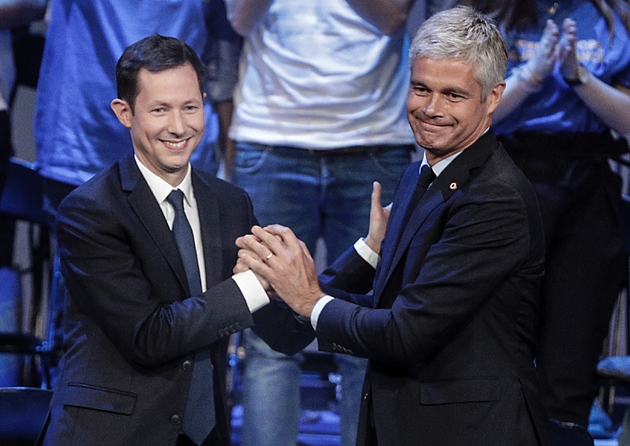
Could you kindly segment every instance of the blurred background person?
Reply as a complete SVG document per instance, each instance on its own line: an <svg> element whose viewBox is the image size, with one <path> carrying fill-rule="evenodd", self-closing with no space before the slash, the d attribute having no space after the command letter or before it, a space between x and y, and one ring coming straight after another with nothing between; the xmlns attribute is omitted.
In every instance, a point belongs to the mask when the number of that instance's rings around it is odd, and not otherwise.
<svg viewBox="0 0 630 446"><path fill-rule="evenodd" d="M243 38L232 27L226 18L226 9L224 0L208 0L204 2L208 36L202 58L207 70L206 79L206 92L213 109L217 113L218 123L217 154L216 165L224 168L219 173L229 180L234 153L234 142L228 137L228 133L234 108L233 103L233 94L238 78L238 63L242 48Z"/></svg>
<svg viewBox="0 0 630 446"><path fill-rule="evenodd" d="M630 8L624 0L561 0L554 2L527 0L483 1L445 2L446 7L453 3L462 3L474 6L498 19L508 44L510 57L506 91L494 115L493 128L515 161L534 185L541 206L546 236L546 271L543 281L536 364L546 408L557 430L556 442L580 425L586 438L590 411L596 394L595 372L618 293L627 279L627 260L620 217L621 179L610 169L608 160L628 151L626 139L612 136L630 134Z"/></svg>
<svg viewBox="0 0 630 446"><path fill-rule="evenodd" d="M262 225L278 223L292 227L313 252L319 239L323 238L327 253L327 262L334 260L347 246L366 233L372 184L376 179L383 185L383 203L390 203L399 177L411 161L413 137L406 119L404 105L409 86L408 43L405 22L414 0L320 0L316 2L288 0L226 0L228 17L235 30L245 38L234 102L235 110L229 136L235 141L236 149L233 168L229 174L233 183L246 189L252 198L257 217ZM249 330L244 333L243 418L242 445L247 446L290 446L296 444L300 411L300 357L289 357L274 352ZM346 446L355 444L360 397L366 360L341 355L336 358L341 381L341 443Z"/></svg>

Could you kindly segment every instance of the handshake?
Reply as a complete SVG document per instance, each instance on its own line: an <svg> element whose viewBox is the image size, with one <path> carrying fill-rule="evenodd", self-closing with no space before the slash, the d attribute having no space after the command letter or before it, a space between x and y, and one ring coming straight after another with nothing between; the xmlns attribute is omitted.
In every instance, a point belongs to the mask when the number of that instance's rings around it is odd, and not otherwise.
<svg viewBox="0 0 630 446"><path fill-rule="evenodd" d="M287 303L296 313L310 318L313 307L324 294L320 289L314 261L305 243L298 239L290 228L279 225L272 225L264 228L257 226L252 227L252 233L238 238L235 243L239 248L238 259L233 271L237 273L252 270L267 292L275 294Z"/></svg>
<svg viewBox="0 0 630 446"><path fill-rule="evenodd" d="M290 228L275 224L264 227L254 226L251 233L238 238L235 243L239 249L237 262L233 270L234 274L250 270L254 273L266 291L277 296L286 302L296 313L310 318L313 308L319 299L325 295L319 284L314 260L305 243L298 239ZM379 253L381 243L384 237L392 205L381 207L381 185L374 181L371 203L369 230L365 242L374 252Z"/></svg>

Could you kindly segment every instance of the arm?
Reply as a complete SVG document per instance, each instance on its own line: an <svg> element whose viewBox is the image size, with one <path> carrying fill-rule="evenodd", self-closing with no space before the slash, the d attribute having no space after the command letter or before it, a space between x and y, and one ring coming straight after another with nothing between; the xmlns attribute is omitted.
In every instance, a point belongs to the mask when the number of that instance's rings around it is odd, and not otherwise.
<svg viewBox="0 0 630 446"><path fill-rule="evenodd" d="M313 290L311 305L302 306L297 302L287 302L295 311L304 316L310 317L313 306L324 293L320 288L315 272L315 265L307 248L289 228L273 225L264 229L257 227L252 228L252 234L236 239L236 245L240 248L238 261L233 272L241 272L251 268L265 288L269 289L273 287L275 292L282 296L290 294L274 288L274 282L295 289L287 290L293 296L292 290ZM366 293L371 290L374 268L351 248L322 273L319 279L327 287L340 288L350 293ZM371 250L378 254L384 237L391 209L391 204L385 207L381 206L381 184L375 181L371 198L371 204L369 232L365 242ZM281 262L272 261L280 267L288 267L287 271L275 271L270 268L273 256L279 256L285 261ZM289 283L276 279L292 277L295 283ZM269 279L264 273L278 273L275 279ZM352 299L345 294L347 300L361 301L361 299ZM295 272L299 273L295 276L290 274ZM303 279L310 283L306 285Z"/></svg>
<svg viewBox="0 0 630 446"><path fill-rule="evenodd" d="M323 309L318 319L317 332L320 348L331 349L333 344L342 345L356 355L395 365L406 366L418 364L437 350L461 327L471 320L479 309L491 301L499 307L512 304L514 297L512 290L504 296L495 294L498 289L520 289L522 279L528 286L540 277L532 273L531 278L516 278L516 274L529 257L531 247L529 211L520 195L500 182L494 182L493 186L472 188L447 210L432 213L429 221L424 223L425 228L411 244L404 268L406 278L398 289L395 284L383 295L378 296L379 300L393 303L392 307L376 309L355 304L356 300L333 299ZM314 279L314 269L309 259L301 254L291 232L285 228L265 228L284 240L280 242L272 235L264 235L260 228L254 232L264 243L259 246L258 257L265 258L271 250L274 254L265 264L253 262L250 266L268 279L281 297L296 311L307 316L323 293Z"/></svg>
<svg viewBox="0 0 630 446"><path fill-rule="evenodd" d="M11 28L34 21L42 19L45 15L47 0L0 0L0 29Z"/></svg>
<svg viewBox="0 0 630 446"><path fill-rule="evenodd" d="M626 135L630 133L630 94L630 88L618 85L612 87L589 73L585 84L573 87L575 92L582 100L608 127L622 135ZM577 31L575 22L570 19L566 19L563 24L563 36L559 45L559 52L560 70L564 78L571 79L575 77L579 64L576 51Z"/></svg>
<svg viewBox="0 0 630 446"><path fill-rule="evenodd" d="M514 69L512 74L506 80L506 87L504 91L499 104L493 115L493 121L499 122L520 106L530 93L537 91L542 87L542 82L553 71L555 60L555 47L558 41L559 31L557 26L552 20L548 20L537 50L535 56L522 66Z"/></svg>
<svg viewBox="0 0 630 446"><path fill-rule="evenodd" d="M385 34L393 34L405 24L409 10L413 4L415 0L347 0L351 7L365 20L377 28Z"/></svg>
<svg viewBox="0 0 630 446"><path fill-rule="evenodd" d="M92 189L83 194L72 194L62 204L58 213L57 231L62 269L71 298L69 317L75 317L87 326L96 325L119 352L132 362L146 366L156 366L210 344L229 335L229 326L242 329L253 325L253 318L235 282L228 278L215 284L209 284L208 290L200 296L188 297L175 274L169 257L178 254L175 244L167 245L168 227L157 220L162 217L159 207L155 209L155 219L146 218L152 225L153 237L134 216L133 212L101 189ZM160 240L159 245L152 237Z"/></svg>
<svg viewBox="0 0 630 446"><path fill-rule="evenodd" d="M226 181L230 180L235 152L235 142L229 138L229 128L231 124L232 115L234 108L233 100L226 100L214 104L217 113L219 125L219 131L218 140L219 146L224 162L224 177Z"/></svg>
<svg viewBox="0 0 630 446"><path fill-rule="evenodd" d="M233 99L233 93L238 80L239 63L243 42L242 36L238 35L227 19L227 13L224 0L212 0L208 5L206 13L206 25L208 32L208 40L204 49L202 60L207 67L206 80L206 90L208 99L217 113L219 126L218 143L221 157L224 163L225 179L229 181L234 153L234 143L229 137L229 129L234 108Z"/></svg>
<svg viewBox="0 0 630 446"><path fill-rule="evenodd" d="M267 12L273 0L226 0L227 16L232 26L237 33L243 36L247 36Z"/></svg>
<svg viewBox="0 0 630 446"><path fill-rule="evenodd" d="M439 237L433 244L412 240L404 271L414 280L401 283L403 287L380 296L379 301L393 302L391 308L361 308L338 299L330 302L323 310L318 320L317 333L320 349L329 350L334 349L333 344L342 345L356 355L396 366L407 367L419 364L443 347L460 329L471 321L481 309L492 305L495 309L512 307L515 297L511 291L504 296L497 294L497 290L519 287L520 283L515 280L516 272L529 254L530 234L523 202L512 193L505 195L496 194L494 202L482 197L473 197L466 203L461 203L444 226L435 221L426 224L441 227L433 235L425 234L421 237Z"/></svg>

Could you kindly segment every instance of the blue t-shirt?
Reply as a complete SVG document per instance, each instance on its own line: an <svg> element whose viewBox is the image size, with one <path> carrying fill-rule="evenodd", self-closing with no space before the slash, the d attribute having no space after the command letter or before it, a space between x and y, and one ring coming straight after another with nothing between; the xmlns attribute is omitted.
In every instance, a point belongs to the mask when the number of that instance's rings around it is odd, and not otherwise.
<svg viewBox="0 0 630 446"><path fill-rule="evenodd" d="M130 133L117 119L110 107L111 101L116 98L115 71L116 62L127 46L154 33L181 38L199 54L203 51L207 35L202 1L175 0L133 1L87 0L52 0L46 42L38 86L34 129L38 154L37 162L43 176L67 183L79 185L132 150ZM204 139L193 155L193 163L198 167L213 169L214 143L217 137L216 116L207 105L206 112L206 130Z"/></svg>
<svg viewBox="0 0 630 446"><path fill-rule="evenodd" d="M629 34L616 14L614 36L609 33L605 19L589 0L561 0L555 14L551 15L545 8L549 8L549 2L539 3L539 17L538 24L525 29L504 34L508 47L509 55L508 76L514 68L531 59L534 55L542 34L547 19L551 17L561 30L563 20L568 17L576 21L578 38L577 49L579 61L595 76L609 85L619 84L630 88L630 43ZM581 100L573 90L563 80L557 62L553 74L546 78L540 91L531 94L517 109L500 121L493 124L494 131L498 134L510 134L518 130L548 133L565 132L602 132L609 129Z"/></svg>

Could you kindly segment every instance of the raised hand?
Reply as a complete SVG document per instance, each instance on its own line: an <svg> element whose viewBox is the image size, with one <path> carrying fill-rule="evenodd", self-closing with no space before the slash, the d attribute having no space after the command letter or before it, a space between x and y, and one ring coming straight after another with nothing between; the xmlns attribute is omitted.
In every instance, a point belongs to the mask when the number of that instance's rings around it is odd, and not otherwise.
<svg viewBox="0 0 630 446"><path fill-rule="evenodd" d="M365 241L368 246L376 253L380 253L381 243L385 235L386 230L391 210L391 202L387 207L382 207L381 202L381 197L382 189L380 183L375 181L373 184L373 191L371 197L371 206L369 227L369 231Z"/></svg>
<svg viewBox="0 0 630 446"><path fill-rule="evenodd" d="M525 64L520 69L520 75L527 84L532 88L536 88L540 86L544 80L553 70L556 59L556 44L558 43L559 31L558 27L550 18L547 22L537 49L533 57Z"/></svg>
<svg viewBox="0 0 630 446"><path fill-rule="evenodd" d="M579 65L576 48L577 36L577 29L576 22L568 17L563 23L563 33L558 45L557 58L560 64L560 71L563 77L569 79L574 77Z"/></svg>

